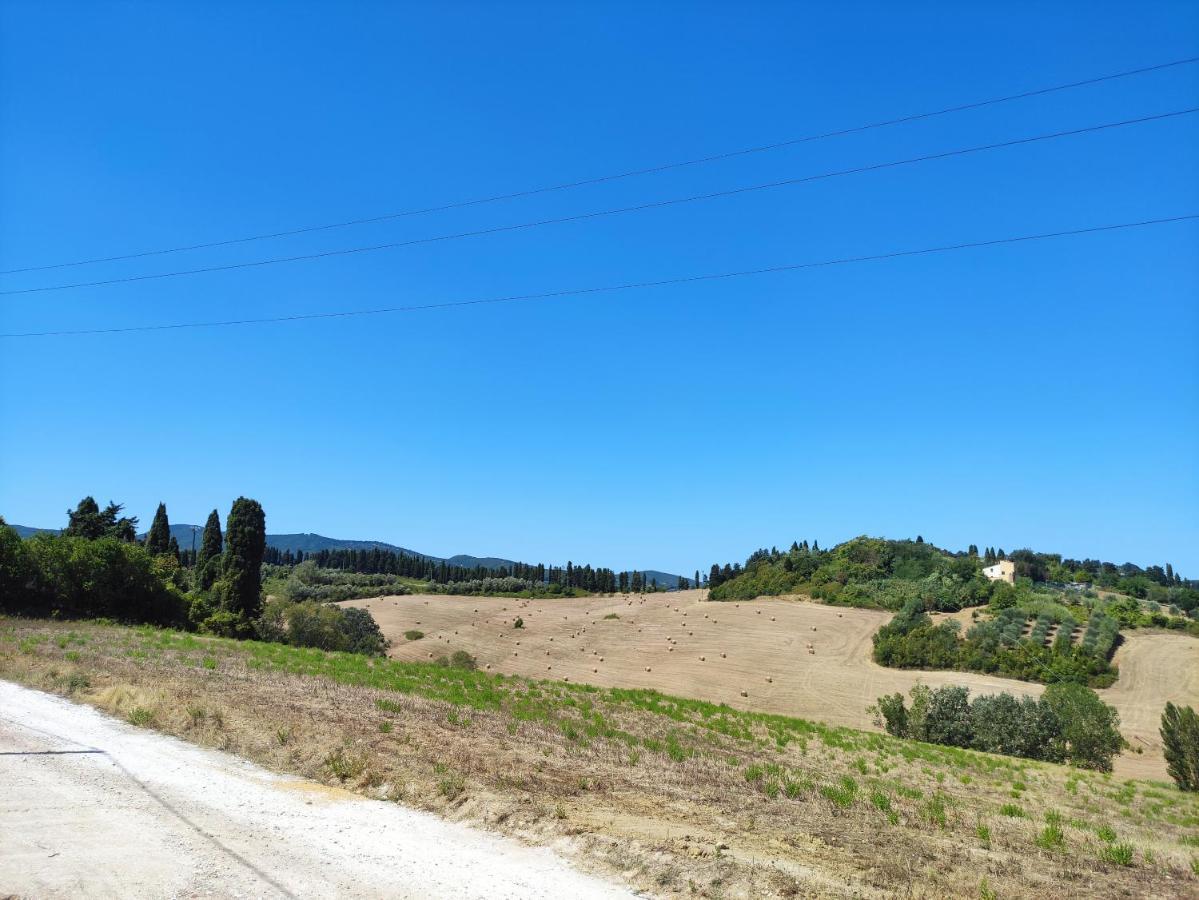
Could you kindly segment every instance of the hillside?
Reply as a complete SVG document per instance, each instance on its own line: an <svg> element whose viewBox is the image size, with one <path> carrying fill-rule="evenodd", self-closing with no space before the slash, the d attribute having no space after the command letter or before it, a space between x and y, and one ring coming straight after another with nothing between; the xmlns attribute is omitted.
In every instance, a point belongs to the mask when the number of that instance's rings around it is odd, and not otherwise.
<svg viewBox="0 0 1199 900"><path fill-rule="evenodd" d="M784 715L771 715L641 689L595 686L557 679L560 663L534 678L405 660L373 660L359 656L114 625L0 619L0 676L98 706L140 726L239 754L277 770L320 780L330 788L304 795L314 805L344 788L474 822L534 843L568 848L585 867L619 879L645 896L750 897L1181 897L1199 892L1193 847L1197 799L1169 785L909 741ZM416 643L447 654L463 646L452 632ZM628 622L600 618L585 634ZM756 605L742 604L741 615L758 619ZM702 604L723 622L724 608ZM790 604L830 615L829 607Z"/></svg>

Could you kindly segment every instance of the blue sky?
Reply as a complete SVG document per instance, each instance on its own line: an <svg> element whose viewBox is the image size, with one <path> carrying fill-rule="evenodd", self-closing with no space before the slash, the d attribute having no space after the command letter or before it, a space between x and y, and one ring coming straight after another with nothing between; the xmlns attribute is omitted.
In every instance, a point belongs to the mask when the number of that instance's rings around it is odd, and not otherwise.
<svg viewBox="0 0 1199 900"><path fill-rule="evenodd" d="M0 513L15 523L57 527L81 495L121 501L146 522L163 499L174 521L197 522L243 493L264 503L270 530L386 540L436 554L469 553L688 572L799 538L830 544L860 533L1044 550L1199 571L1199 225L1192 224L638 292L329 321L100 336L0 340ZM7 2L0 31L0 268L9 269L226 238L504 193L767 143L1199 54L1199 7L1188 3L854 4L181 4ZM0 332L138 325L357 309L571 288L882 252L1199 212L1198 115L1123 129L607 219L289 265L57 292L0 296ZM1199 106L1199 65L1118 82L616 183L336 231L171 256L0 277L3 291L403 240L665 199Z"/></svg>

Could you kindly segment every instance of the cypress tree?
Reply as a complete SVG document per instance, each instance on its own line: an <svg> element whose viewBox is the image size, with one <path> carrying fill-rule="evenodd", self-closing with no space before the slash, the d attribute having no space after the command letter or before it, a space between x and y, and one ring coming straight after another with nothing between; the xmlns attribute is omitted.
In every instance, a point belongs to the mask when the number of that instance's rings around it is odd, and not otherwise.
<svg viewBox="0 0 1199 900"><path fill-rule="evenodd" d="M202 590L209 590L220 574L220 559L222 552L222 536L218 511L214 509L208 517L203 533L201 545L195 562L196 568L197 586Z"/></svg>
<svg viewBox="0 0 1199 900"><path fill-rule="evenodd" d="M171 534L168 546L168 554L178 561L181 560L180 548L175 536Z"/></svg>
<svg viewBox="0 0 1199 900"><path fill-rule="evenodd" d="M1190 706L1176 706L1168 701L1161 718L1160 731L1168 772L1181 791L1199 791L1199 716Z"/></svg>
<svg viewBox="0 0 1199 900"><path fill-rule="evenodd" d="M169 552L171 536L165 504L160 502L145 540L145 548L151 555L163 555Z"/></svg>
<svg viewBox="0 0 1199 900"><path fill-rule="evenodd" d="M223 607L240 618L242 624L246 625L261 613L261 566L265 552L265 514L259 502L240 496L234 503L226 521L226 550L223 556L221 581L218 586Z"/></svg>

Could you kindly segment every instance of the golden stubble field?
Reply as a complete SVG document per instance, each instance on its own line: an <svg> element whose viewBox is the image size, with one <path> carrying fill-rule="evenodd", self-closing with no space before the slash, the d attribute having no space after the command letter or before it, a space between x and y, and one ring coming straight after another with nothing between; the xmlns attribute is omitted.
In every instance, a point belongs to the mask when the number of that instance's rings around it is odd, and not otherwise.
<svg viewBox="0 0 1199 900"><path fill-rule="evenodd" d="M393 644L389 656L418 662L464 649L492 672L617 687L645 687L747 709L866 729L874 727L866 708L882 694L908 690L917 683L966 685L974 692L1040 695L1042 685L960 672L896 670L879 666L871 660L871 635L891 617L887 612L834 607L792 598L763 598L750 602L707 602L702 590L671 593L535 600L441 595L386 597L346 602L369 610ZM1120 711L1123 734L1140 753L1128 751L1116 761L1115 772L1120 777L1167 778L1156 727L1166 701L1199 706L1199 640L1181 634L1132 632L1115 654L1121 679L1100 695ZM414 629L424 633L424 639L409 641L403 634ZM516 617L523 619L524 628L513 628Z"/></svg>

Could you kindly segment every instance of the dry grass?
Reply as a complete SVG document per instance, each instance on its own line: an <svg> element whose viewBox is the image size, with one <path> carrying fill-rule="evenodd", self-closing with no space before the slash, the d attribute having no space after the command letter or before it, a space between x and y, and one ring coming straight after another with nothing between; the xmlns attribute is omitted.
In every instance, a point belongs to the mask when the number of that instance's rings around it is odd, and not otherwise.
<svg viewBox="0 0 1199 900"><path fill-rule="evenodd" d="M489 671L533 677L550 677L611 687L651 687L675 695L698 697L752 710L800 716L825 723L869 730L872 721L865 709L883 694L908 691L917 681L932 686L961 683L976 693L1010 692L1038 697L1044 686L987 675L949 671L930 672L884 668L871 660L872 636L892 614L876 610L844 608L782 598L761 598L752 602L702 602L702 590L658 594L533 600L503 598L417 595L350 601L345 604L367 608L394 643L391 656L417 662L461 648L471 652ZM1122 730L1133 748L1116 759L1117 776L1165 779L1166 769L1157 728L1166 701L1199 707L1199 639L1178 632L1129 633L1113 659L1122 673L1115 685L1098 693L1120 711ZM422 628L426 639L414 643L401 640L404 630ZM511 628L517 615L524 621L521 629Z"/></svg>
<svg viewBox="0 0 1199 900"><path fill-rule="evenodd" d="M1199 893L1186 838L1199 834L1199 802L1163 784L1132 782L1052 766L939 748L639 692L621 692L405 664L113 626L0 619L0 676L79 698L127 719L138 709L151 713L145 726L240 754L269 767L467 820L571 853L579 866L616 874L652 896L979 896L982 882L999 897L1086 896L1181 896ZM1107 827L1134 850L1131 867L1100 858L1110 842ZM1000 815L1004 803L1018 807L1025 816ZM1061 841L1044 839L1050 824L1061 832Z"/></svg>

